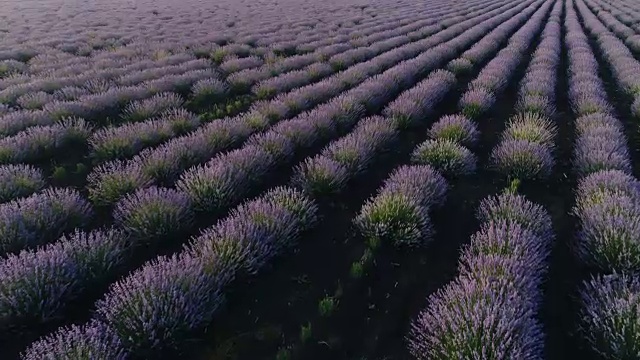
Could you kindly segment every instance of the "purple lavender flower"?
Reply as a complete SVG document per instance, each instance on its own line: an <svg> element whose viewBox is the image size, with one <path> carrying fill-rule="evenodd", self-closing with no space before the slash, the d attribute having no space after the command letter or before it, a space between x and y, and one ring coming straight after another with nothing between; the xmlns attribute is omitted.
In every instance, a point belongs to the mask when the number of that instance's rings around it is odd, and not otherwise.
<svg viewBox="0 0 640 360"><path fill-rule="evenodd" d="M254 68L258 67L264 64L264 62L261 58L254 56L250 56L245 58L239 58L231 59L227 60L220 64L219 69L226 73L234 73L242 70Z"/></svg>
<svg viewBox="0 0 640 360"><path fill-rule="evenodd" d="M523 113L532 113L547 117L552 117L555 113L555 109L549 98L544 96L527 94L519 99L516 105L516 111Z"/></svg>
<svg viewBox="0 0 640 360"><path fill-rule="evenodd" d="M588 281L585 281L581 290L580 333L594 351L605 359L632 359L640 356L640 346L636 340L640 335L637 314L638 304L640 297L640 282L636 274L612 274L614 275L598 276Z"/></svg>
<svg viewBox="0 0 640 360"><path fill-rule="evenodd" d="M631 107L631 111L634 117L640 119L640 96L637 96L634 100Z"/></svg>
<svg viewBox="0 0 640 360"><path fill-rule="evenodd" d="M203 166L192 168L183 174L178 181L176 187L188 195L197 211L221 212L235 205L263 184L268 173L273 170L275 158L263 149L253 146L247 146L240 149L219 155Z"/></svg>
<svg viewBox="0 0 640 360"><path fill-rule="evenodd" d="M591 114L596 113L612 113L613 111L611 106L604 96L604 94L596 94L589 94L579 95L575 97L571 98L571 105L574 112L577 116L582 116Z"/></svg>
<svg viewBox="0 0 640 360"><path fill-rule="evenodd" d="M640 182L632 176L619 170L603 170L586 176L580 180L576 190L576 200L579 206L587 206L595 202L607 201L608 195L620 194L635 199L640 199Z"/></svg>
<svg viewBox="0 0 640 360"><path fill-rule="evenodd" d="M492 150L491 158L492 164L496 171L497 171L507 178L525 180L531 179L532 180L547 178L550 174L555 162L550 150L545 144L536 143L528 140L504 140Z"/></svg>
<svg viewBox="0 0 640 360"><path fill-rule="evenodd" d="M408 339L410 353L418 359L463 359L480 358L503 359L542 359L543 338L541 325L537 321L532 307L519 293L517 288L505 281L479 280L460 278L431 296L428 301L428 306L412 324Z"/></svg>
<svg viewBox="0 0 640 360"><path fill-rule="evenodd" d="M447 115L440 118L436 123L432 125L429 131L429 137L434 140L436 139L449 140L465 146L471 147L477 144L479 137L479 132L475 123L461 115Z"/></svg>
<svg viewBox="0 0 640 360"><path fill-rule="evenodd" d="M255 146L263 149L276 158L280 162L289 161L293 156L295 152L295 147L292 141L289 140L285 135L271 131L263 133L258 133L252 136L247 140L246 145Z"/></svg>
<svg viewBox="0 0 640 360"><path fill-rule="evenodd" d="M553 239L554 235L551 218L548 213L543 207L528 200L524 196L515 194L506 191L505 193L495 196L488 197L481 202L477 212L477 218L481 223L498 222L508 222L518 224L525 229L530 231L544 241L548 243Z"/></svg>
<svg viewBox="0 0 640 360"><path fill-rule="evenodd" d="M474 88L465 92L465 93L460 100L458 106L464 116L471 119L475 119L483 113L490 109L496 101L494 94L490 90L483 88Z"/></svg>
<svg viewBox="0 0 640 360"><path fill-rule="evenodd" d="M580 204L575 211L579 214L581 227L578 236L579 242L576 250L581 259L587 264L605 272L636 271L640 266L640 204L638 200L621 194L609 194L600 201Z"/></svg>
<svg viewBox="0 0 640 360"><path fill-rule="evenodd" d="M447 69L458 76L463 75L470 73L473 68L473 64L468 59L464 58L458 58L451 61L447 64Z"/></svg>
<svg viewBox="0 0 640 360"><path fill-rule="evenodd" d="M128 158L138 153L143 149L152 146L157 145L173 137L194 129L201 124L198 117L185 110L180 109L165 113L158 118L135 123L128 123L121 126L100 129L93 133L89 141L94 157L99 160L110 160Z"/></svg>
<svg viewBox="0 0 640 360"><path fill-rule="evenodd" d="M222 290L225 274L218 268L208 268L202 259L182 254L177 256L157 258L125 278L112 285L104 298L97 303L98 317L108 325L122 341L124 347L133 354L144 357L156 357L163 351L181 347L193 331L200 329L210 322L214 314L223 301Z"/></svg>
<svg viewBox="0 0 640 360"><path fill-rule="evenodd" d="M244 204L238 207L226 218L218 222L215 226L204 231L198 238L194 239L189 249L189 253L214 266L220 266L225 275L232 279L242 272L246 274L255 274L268 262L274 257L297 242L301 228L295 214L280 204L263 199L258 199Z"/></svg>
<svg viewBox="0 0 640 360"><path fill-rule="evenodd" d="M114 279L127 256L128 242L126 236L121 232L113 230L99 230L86 233L77 231L73 234L47 246L31 251L23 251L16 255L10 255L0 263L0 320L0 327L3 328L26 325L39 325L55 319L61 315L69 302L77 298L90 288L94 288Z"/></svg>
<svg viewBox="0 0 640 360"><path fill-rule="evenodd" d="M123 117L128 121L136 122L148 119L159 115L163 112L170 109L182 107L183 99L178 94L172 93L160 93L150 98L133 102L124 110Z"/></svg>
<svg viewBox="0 0 640 360"><path fill-rule="evenodd" d="M22 249L44 244L77 227L82 227L88 223L93 214L90 204L84 199L80 195L77 191L68 189L47 189L29 197L11 201L0 205L0 253L14 252Z"/></svg>
<svg viewBox="0 0 640 360"><path fill-rule="evenodd" d="M314 197L319 197L326 196L338 193L344 190L349 179L349 171L347 167L342 165L341 163L326 156L321 155L307 159L295 168L291 181L292 185L303 190L306 193Z"/></svg>
<svg viewBox="0 0 640 360"><path fill-rule="evenodd" d="M0 203L27 196L44 188L46 184L42 171L39 169L29 165L20 165L8 165L0 166Z"/></svg>
<svg viewBox="0 0 640 360"><path fill-rule="evenodd" d="M502 92L506 86L507 82L503 74L492 74L483 72L475 79L469 85L470 89L486 89L492 92Z"/></svg>
<svg viewBox="0 0 640 360"><path fill-rule="evenodd" d="M477 161L475 155L465 147L453 141L437 139L438 140L428 140L417 146L412 155L412 163L426 165L430 165L444 174L448 176L461 176L475 173Z"/></svg>
<svg viewBox="0 0 640 360"><path fill-rule="evenodd" d="M499 219L501 220L485 222L479 231L472 236L470 244L463 251L463 259L469 259L477 256L490 255L501 256L510 258L520 262L520 267L525 273L519 275L528 277L528 281L532 282L534 286L541 284L542 276L546 271L546 261L549 255L551 245L548 239L542 239L533 232L525 227L514 221ZM523 294L532 298L540 296L533 293ZM466 275L472 277L472 273Z"/></svg>
<svg viewBox="0 0 640 360"><path fill-rule="evenodd" d="M584 176L602 170L620 170L631 174L631 162L624 137L616 127L606 126L608 127L595 127L591 128L576 141L573 164L576 172L579 176Z"/></svg>
<svg viewBox="0 0 640 360"><path fill-rule="evenodd" d="M444 177L440 174L432 167L428 165L407 165L397 168L384 183L382 187L379 191L379 194L390 193L397 193L404 194L417 200L423 206L427 208L438 207L444 204L448 189L448 185Z"/></svg>
<svg viewBox="0 0 640 360"><path fill-rule="evenodd" d="M192 225L194 215L188 195L172 189L151 187L145 189L141 189L119 201L115 206L113 216L117 226L127 231L133 237L148 242L173 238L180 236Z"/></svg>
<svg viewBox="0 0 640 360"><path fill-rule="evenodd" d="M211 78L200 80L193 85L191 89L193 96L193 101L200 106L207 104L222 102L228 95L229 90L227 84L217 79Z"/></svg>
<svg viewBox="0 0 640 360"><path fill-rule="evenodd" d="M16 102L21 108L30 110L41 109L45 105L53 101L55 96L42 91L38 92L33 92L25 94L19 97Z"/></svg>
<svg viewBox="0 0 640 360"><path fill-rule="evenodd" d="M153 179L144 172L142 166L137 162L127 162L116 160L96 167L87 177L89 197L93 203L99 206L111 205L115 203L122 197L139 189L148 187L153 184Z"/></svg>
<svg viewBox="0 0 640 360"><path fill-rule="evenodd" d="M301 192L295 189L287 187L277 187L268 191L263 197L266 201L275 203L283 207L292 213L296 217L301 233L315 226L318 221L318 209L316 204L309 198Z"/></svg>
<svg viewBox="0 0 640 360"><path fill-rule="evenodd" d="M354 220L355 225L365 239L372 242L389 241L398 246L406 245L411 246L423 245L431 240L434 232L428 213L428 209L414 199L407 195L399 192L393 193L382 193L366 202Z"/></svg>
<svg viewBox="0 0 640 360"><path fill-rule="evenodd" d="M96 359L127 360L129 356L123 346L121 341L111 328L98 321L93 321L88 324L83 326L78 326L74 325L60 329L54 333L35 342L20 356L24 360L59 359Z"/></svg>
<svg viewBox="0 0 640 360"><path fill-rule="evenodd" d="M82 119L68 119L63 122L48 126L39 126L31 127L13 136L0 139L0 163L6 163L33 162L50 157L56 152L77 144L84 144L91 133L91 128Z"/></svg>
<svg viewBox="0 0 640 360"><path fill-rule="evenodd" d="M540 115L536 113L518 113L510 119L502 135L503 141L518 140L525 140L529 142L539 144L551 149L555 146L554 142L557 132L556 126L547 118L543 115Z"/></svg>

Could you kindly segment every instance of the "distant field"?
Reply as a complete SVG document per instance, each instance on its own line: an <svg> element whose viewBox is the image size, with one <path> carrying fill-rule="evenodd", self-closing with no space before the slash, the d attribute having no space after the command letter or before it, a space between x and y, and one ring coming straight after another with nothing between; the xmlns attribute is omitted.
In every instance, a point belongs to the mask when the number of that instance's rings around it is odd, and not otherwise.
<svg viewBox="0 0 640 360"><path fill-rule="evenodd" d="M429 360L640 359L640 180L640 3L630 0L253 0L5 0L0 6L0 359L38 360L196 359L201 360Z"/></svg>

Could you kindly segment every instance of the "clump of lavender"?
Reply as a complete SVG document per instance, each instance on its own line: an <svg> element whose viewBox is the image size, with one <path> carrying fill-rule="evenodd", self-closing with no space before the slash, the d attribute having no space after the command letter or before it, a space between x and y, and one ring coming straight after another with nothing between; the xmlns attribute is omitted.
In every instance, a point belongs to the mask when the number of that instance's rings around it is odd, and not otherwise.
<svg viewBox="0 0 640 360"><path fill-rule="evenodd" d="M634 100L631 107L631 111L634 117L638 119L640 119L640 96L639 96L634 99Z"/></svg>
<svg viewBox="0 0 640 360"><path fill-rule="evenodd" d="M550 150L544 145L526 140L507 140L501 142L492 152L491 157L492 165L496 171L508 178L524 180L529 179L534 180L547 178L550 174L555 162Z"/></svg>
<svg viewBox="0 0 640 360"><path fill-rule="evenodd" d="M479 358L502 359L537 359L542 358L543 335L541 326L535 318L535 313L519 293L515 286L499 279L494 281L460 278L429 298L428 306L412 324L408 339L411 354L421 360L444 359L468 359Z"/></svg>
<svg viewBox="0 0 640 360"><path fill-rule="evenodd" d="M244 204L238 207L226 218L221 221L212 228L204 231L193 243L190 247L190 253L206 262L211 262L211 266L222 266L227 277L234 278L241 274L255 274L261 269L274 257L297 242L300 232L295 214L279 204L261 198Z"/></svg>
<svg viewBox="0 0 640 360"><path fill-rule="evenodd" d="M325 156L320 155L315 157L306 159L303 163L299 164L294 170L294 174L291 181L292 185L315 197L330 196L328 195L336 194L345 189L349 176L348 170L338 162Z"/></svg>
<svg viewBox="0 0 640 360"><path fill-rule="evenodd" d="M640 281L636 274L612 274L614 275L598 276L584 283L581 292L580 332L591 348L604 359L634 359L640 357L640 324L638 316L638 309L640 305Z"/></svg>
<svg viewBox="0 0 640 360"><path fill-rule="evenodd" d="M38 126L30 127L16 135L0 139L0 163L25 163L34 162L51 157L55 153L75 145L84 145L91 133L91 128L83 119L67 119L59 123L47 126Z"/></svg>
<svg viewBox="0 0 640 360"><path fill-rule="evenodd" d="M191 168L181 176L176 185L179 189L188 195L197 211L219 212L237 204L248 195L255 191L264 182L267 175L274 167L275 158L263 149L255 146L245 146L243 148L219 155L203 166Z"/></svg>
<svg viewBox="0 0 640 360"><path fill-rule="evenodd" d="M640 199L640 182L632 176L624 172L617 170L605 170L593 173L581 179L577 187L576 194L576 201L578 207L588 206L595 203L600 203L604 201L608 201L607 197L611 195L621 195L629 197L633 199Z"/></svg>
<svg viewBox="0 0 640 360"><path fill-rule="evenodd" d="M50 102L54 101L54 96L42 91L38 91L25 94L19 97L16 102L21 108L26 109L34 110L35 109L41 109L45 105Z"/></svg>
<svg viewBox="0 0 640 360"><path fill-rule="evenodd" d="M145 189L141 189L119 201L115 206L113 214L116 225L123 229L134 238L149 242L168 239L182 235L192 225L194 214L188 195L172 189L151 187Z"/></svg>
<svg viewBox="0 0 640 360"><path fill-rule="evenodd" d="M135 122L144 120L155 117L168 110L174 108L179 108L183 105L183 100L178 94L172 93L159 93L147 99L139 100L130 103L125 109L123 113L123 118L128 121Z"/></svg>
<svg viewBox="0 0 640 360"><path fill-rule="evenodd" d="M580 224L577 248L578 255L585 263L596 268L600 271L607 272L635 271L640 268L640 204L637 199L631 198L622 194L609 194L597 202L579 203L575 211L579 216Z"/></svg>
<svg viewBox="0 0 640 360"><path fill-rule="evenodd" d="M315 203L309 198L301 192L292 188L286 187L277 187L267 192L263 197L267 201L275 203L291 212L295 217L300 228L300 233L315 226L318 221L318 209Z"/></svg>
<svg viewBox="0 0 640 360"><path fill-rule="evenodd" d="M295 150L294 145L285 135L271 131L268 132L258 133L249 138L246 143L247 145L256 146L264 150L280 161L288 161L293 157Z"/></svg>
<svg viewBox="0 0 640 360"><path fill-rule="evenodd" d="M510 119L503 133L503 138L505 141L516 140L524 140L529 142L543 145L550 149L554 147L554 140L557 133L557 129L553 123L545 117L534 113L519 113Z"/></svg>
<svg viewBox="0 0 640 360"><path fill-rule="evenodd" d="M464 146L471 147L477 144L479 137L479 132L475 123L462 115L449 115L441 117L436 123L432 125L429 131L429 137L432 139L450 140Z"/></svg>
<svg viewBox="0 0 640 360"><path fill-rule="evenodd" d="M222 287L225 283L220 279L224 276L213 268L207 268L201 259L182 254L170 257L160 257L144 266L130 275L112 285L104 298L97 303L98 318L106 323L121 340L123 345L130 353L147 358L156 357L164 351L180 348L195 330L200 329L210 322L214 314L223 301Z"/></svg>
<svg viewBox="0 0 640 360"><path fill-rule="evenodd" d="M507 192L496 196L488 197L481 202L477 212L477 218L481 223L498 222L504 221L516 223L528 230L532 232L541 239L549 243L553 238L553 227L551 219L548 213L543 207L528 200L524 196Z"/></svg>
<svg viewBox="0 0 640 360"><path fill-rule="evenodd" d="M387 179L377 195L368 200L354 220L356 226L364 237L371 240L381 240L390 241L397 245L417 245L427 243L431 238L433 231L428 212L432 208L440 205L444 202L448 186L445 179L431 167L427 165L401 166Z"/></svg>
<svg viewBox="0 0 640 360"><path fill-rule="evenodd" d="M412 162L417 164L430 165L444 174L448 176L460 176L475 173L477 161L475 155L465 147L451 140L439 140L428 140L419 145L414 151L412 155Z"/></svg>
<svg viewBox="0 0 640 360"><path fill-rule="evenodd" d="M512 276L525 277L534 290L541 283L546 267L545 259L549 253L550 245L549 239L544 239L535 235L535 233L519 223L507 220L498 220L484 223L479 231L472 236L470 244L463 251L463 259L468 259L480 256L489 255L508 257L519 262L520 266L517 270L522 272L518 274L508 274L505 279ZM523 293L522 296L532 299L540 294L528 293ZM480 274L461 273L472 278Z"/></svg>
<svg viewBox="0 0 640 360"><path fill-rule="evenodd" d="M54 333L43 338L33 343L20 357L24 360L59 359L94 359L127 360L129 356L117 334L110 328L103 323L97 321L93 321L88 324L81 326L74 325L60 329Z"/></svg>
<svg viewBox="0 0 640 360"><path fill-rule="evenodd" d="M228 95L229 91L229 87L221 80L211 78L200 80L193 85L191 90L193 98L193 102L199 106L204 106L204 105L222 102Z"/></svg>
<svg viewBox="0 0 640 360"><path fill-rule="evenodd" d="M354 221L361 234L367 239L389 241L397 245L420 245L429 242L433 234L433 228L428 213L428 208L423 207L415 200L403 194L397 193L381 194L374 198L367 201Z"/></svg>
<svg viewBox="0 0 640 360"><path fill-rule="evenodd" d="M139 189L151 186L154 182L152 178L146 174L141 166L138 162L128 162L116 160L94 168L92 172L87 177L89 197L93 203L99 206L108 206L114 204L122 197Z"/></svg>
<svg viewBox="0 0 640 360"><path fill-rule="evenodd" d="M475 119L492 107L496 100L494 95L491 91L484 88L473 88L465 93L460 100L458 106L463 115L470 119Z"/></svg>
<svg viewBox="0 0 640 360"><path fill-rule="evenodd" d="M32 194L40 190L46 186L46 182L43 174L41 170L32 166L19 164L20 165L8 165L0 166L0 203L27 196Z"/></svg>
<svg viewBox="0 0 640 360"><path fill-rule="evenodd" d="M39 193L0 205L0 254L9 253L36 246L46 243L73 229L87 225L93 214L90 204L76 191L68 189L47 189Z"/></svg>
<svg viewBox="0 0 640 360"><path fill-rule="evenodd" d="M473 65L469 59L463 58L459 58L451 61L447 64L447 70L448 70L458 76L469 74L473 70Z"/></svg>
<svg viewBox="0 0 640 360"><path fill-rule="evenodd" d="M554 107L548 97L539 95L535 95L527 94L519 99L517 103L515 108L517 112L526 113L531 113L546 117L550 117L554 115L555 111Z"/></svg>
<svg viewBox="0 0 640 360"><path fill-rule="evenodd" d="M201 123L198 117L185 110L180 109L165 113L158 118L135 123L128 123L121 126L101 129L93 133L89 141L92 151L92 155L99 160L111 160L131 157L147 147L157 145L171 138L185 133L196 128Z"/></svg>
<svg viewBox="0 0 640 360"><path fill-rule="evenodd" d="M87 233L76 230L72 235L62 237L59 241L35 250L25 250L16 255L10 255L0 263L0 328L39 325L55 319L60 316L70 302L76 299L88 290L114 279L127 257L128 239L120 230L97 230Z"/></svg>

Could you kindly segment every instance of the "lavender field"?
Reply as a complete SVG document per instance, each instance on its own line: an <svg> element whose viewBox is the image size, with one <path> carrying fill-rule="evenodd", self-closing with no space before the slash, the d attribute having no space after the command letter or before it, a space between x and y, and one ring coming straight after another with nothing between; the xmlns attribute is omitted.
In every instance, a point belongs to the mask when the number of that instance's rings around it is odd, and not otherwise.
<svg viewBox="0 0 640 360"><path fill-rule="evenodd" d="M0 359L53 360L193 359L198 360L429 360L640 359L640 11L640 2L629 0L47 0L7 0L0 4Z"/></svg>

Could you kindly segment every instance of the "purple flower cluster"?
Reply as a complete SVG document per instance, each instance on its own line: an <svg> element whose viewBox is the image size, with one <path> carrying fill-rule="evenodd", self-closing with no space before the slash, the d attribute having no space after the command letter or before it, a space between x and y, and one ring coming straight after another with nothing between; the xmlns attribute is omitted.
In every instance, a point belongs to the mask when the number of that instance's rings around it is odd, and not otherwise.
<svg viewBox="0 0 640 360"><path fill-rule="evenodd" d="M603 359L631 359L640 357L640 346L637 340L640 335L640 324L638 323L637 310L640 303L640 280L635 272L634 274L624 274L600 275L584 282L581 291L580 333L593 350L599 354Z"/></svg>
<svg viewBox="0 0 640 360"><path fill-rule="evenodd" d="M303 163L297 166L291 180L292 184L313 196L321 196L337 193L344 190L348 182L369 168L378 154L387 149L397 138L398 132L388 120L377 116L361 120L355 129L346 136L329 144L318 156L306 159Z"/></svg>
<svg viewBox="0 0 640 360"><path fill-rule="evenodd" d="M412 155L411 162L417 164L430 165L445 175L453 177L472 174L476 171L477 160L474 154L468 149L452 140L442 139L437 139L433 140L428 140L417 146Z"/></svg>
<svg viewBox="0 0 640 360"><path fill-rule="evenodd" d="M331 66L325 63L315 63L303 69L289 72L261 81L252 87L252 91L258 98L263 99L270 98L277 94L286 92L299 87L307 85L318 79L333 73Z"/></svg>
<svg viewBox="0 0 640 360"><path fill-rule="evenodd" d="M130 357L124 349L121 341L115 332L101 322L93 321L86 325L80 326L73 325L69 327L62 328L54 333L33 343L20 357L24 360L59 359L96 359L125 360Z"/></svg>
<svg viewBox="0 0 640 360"><path fill-rule="evenodd" d="M557 132L555 125L545 117L532 112L525 112L516 115L510 119L502 135L502 140L492 152L492 163L496 170L509 178L515 178L520 180L545 178L549 176L555 162L552 154L554 147L554 142Z"/></svg>
<svg viewBox="0 0 640 360"><path fill-rule="evenodd" d="M157 116L166 111L175 108L180 108L184 101L178 94L172 93L159 93L147 99L134 101L126 107L123 113L123 118L127 120L127 121L136 122L148 119Z"/></svg>
<svg viewBox="0 0 640 360"><path fill-rule="evenodd" d="M84 199L80 195L77 191L68 189L45 189L45 190L25 198L14 200L0 205L0 253L4 254L44 244L77 227L83 227L89 222L93 214L90 204Z"/></svg>
<svg viewBox="0 0 640 360"><path fill-rule="evenodd" d="M438 70L409 90L404 92L395 100L388 105L384 111L385 115L393 119L399 128L404 128L413 126L418 123L423 122L430 116L437 106L456 83L455 76L451 73L442 70Z"/></svg>
<svg viewBox="0 0 640 360"><path fill-rule="evenodd" d="M275 168L276 160L272 155L265 150L256 146L246 146L240 149L221 154L202 166L192 168L181 175L176 185L178 189L184 192L193 203L194 208L200 211L212 212L218 214L236 205L264 185L268 174Z"/></svg>
<svg viewBox="0 0 640 360"><path fill-rule="evenodd" d="M417 359L452 359L475 358L510 359L542 359L543 342L542 327L537 319L542 297L541 288L553 237L550 217L544 209L521 196L509 193L485 199L481 204L477 217L483 225L463 250L460 259L460 275L442 289L429 297L428 306L412 324L408 338L410 351Z"/></svg>
<svg viewBox="0 0 640 360"><path fill-rule="evenodd" d="M433 124L429 130L429 138L436 140L448 140L464 146L471 147L476 145L479 139L480 134L476 124L472 121L462 115L447 115L440 118L437 122Z"/></svg>
<svg viewBox="0 0 640 360"><path fill-rule="evenodd" d="M97 130L91 136L88 141L91 147L92 156L100 161L128 158L138 153L145 148L157 145L167 140L193 130L200 126L201 122L197 116L183 109L179 108L165 112L156 118L140 122L130 123L115 127L110 127Z"/></svg>
<svg viewBox="0 0 640 360"><path fill-rule="evenodd" d="M575 120L576 136L577 138L575 143L573 164L574 170L579 176L584 176L602 170L616 169L629 173L631 172L631 159L628 151L626 138L623 131L621 122L610 115L602 113L595 113L582 116Z"/></svg>
<svg viewBox="0 0 640 360"><path fill-rule="evenodd" d="M191 333L207 325L223 301L225 285L239 275L257 272L265 263L288 247L294 246L301 233L316 222L316 206L299 192L291 189L277 188L260 197L237 208L227 217L194 239L186 251L171 257L161 257L147 264L124 279L114 284L104 298L97 305L98 316L122 339L124 347L132 353L148 357L165 350L182 346Z"/></svg>
<svg viewBox="0 0 640 360"><path fill-rule="evenodd" d="M194 214L191 203L187 195L176 190L156 187L144 188L123 198L115 205L113 213L115 225L123 229L133 238L150 243L160 240L165 240L178 237L188 230L193 223Z"/></svg>
<svg viewBox="0 0 640 360"><path fill-rule="evenodd" d="M429 214L430 209L443 204L448 188L446 180L434 169L427 165L416 165L412 166L403 166L395 170L379 190L377 195L367 200L354 220L356 226L363 237L371 241L381 240L390 241L398 246L405 245L413 246L425 244L430 241L433 234L433 230Z"/></svg>
<svg viewBox="0 0 640 360"><path fill-rule="evenodd" d="M30 195L40 190L46 186L44 176L41 170L29 165L17 164L19 165L6 165L0 166L0 203L5 202Z"/></svg>
<svg viewBox="0 0 640 360"><path fill-rule="evenodd" d="M203 79L196 82L191 88L192 100L195 104L204 105L214 103L219 103L226 99L228 95L229 89L228 85L223 81L213 78Z"/></svg>
<svg viewBox="0 0 640 360"><path fill-rule="evenodd" d="M83 145L87 140L91 133L91 128L83 119L67 119L59 123L47 126L39 126L31 127L13 136L7 137L0 139L0 164L30 163L51 157L60 151L75 145Z"/></svg>
<svg viewBox="0 0 640 360"><path fill-rule="evenodd" d="M577 9L584 19L584 27L592 36L596 38L596 44L610 68L616 82L619 87L638 99L640 95L640 82L637 75L640 70L640 62L636 60L632 52L625 46L623 41L617 37L621 36L624 39L636 33L625 26L623 30L612 25L618 23L616 19L612 17L605 17L602 15L594 15L584 2L579 2L575 4ZM603 24L601 20L610 21L614 19L615 23ZM613 33L618 32L617 36Z"/></svg>
<svg viewBox="0 0 640 360"><path fill-rule="evenodd" d="M635 178L618 170L596 172L583 178L579 183L576 196L576 205L574 212L579 219L580 229L578 233L578 241L575 248L580 259L586 264L602 272L637 271L640 267L640 238L638 234L640 230L640 183Z"/></svg>
<svg viewBox="0 0 640 360"><path fill-rule="evenodd" d="M461 98L458 105L462 115L471 119L475 119L490 109L496 101L495 95L488 89L482 87L476 88L466 91Z"/></svg>
<svg viewBox="0 0 640 360"><path fill-rule="evenodd" d="M122 231L110 230L98 230L87 233L78 231L53 243L35 250L24 250L16 255L10 255L0 262L0 328L5 329L19 327L39 326L45 323L57 320L64 310L68 309L68 304L84 294L113 280L122 270L122 266L129 258L129 240Z"/></svg>

